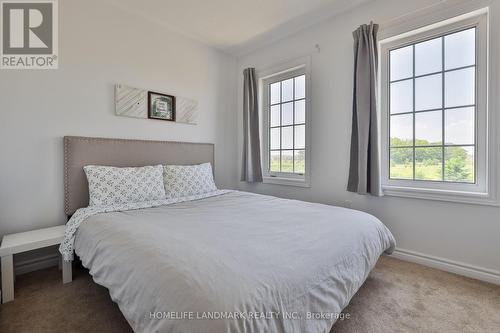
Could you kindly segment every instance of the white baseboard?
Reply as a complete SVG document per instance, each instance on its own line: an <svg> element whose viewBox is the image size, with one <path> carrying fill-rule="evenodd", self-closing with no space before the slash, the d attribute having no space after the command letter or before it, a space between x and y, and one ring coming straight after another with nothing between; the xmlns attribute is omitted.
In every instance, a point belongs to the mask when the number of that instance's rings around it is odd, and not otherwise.
<svg viewBox="0 0 500 333"><path fill-rule="evenodd" d="M15 263L14 272L15 270L15 275L19 275L42 269L59 265L60 256L56 253L48 255L39 257Z"/></svg>
<svg viewBox="0 0 500 333"><path fill-rule="evenodd" d="M500 285L500 271L486 269L459 262L433 256L431 256L408 250L397 248L391 256L406 261L417 263L426 266L457 274L468 277L495 284Z"/></svg>

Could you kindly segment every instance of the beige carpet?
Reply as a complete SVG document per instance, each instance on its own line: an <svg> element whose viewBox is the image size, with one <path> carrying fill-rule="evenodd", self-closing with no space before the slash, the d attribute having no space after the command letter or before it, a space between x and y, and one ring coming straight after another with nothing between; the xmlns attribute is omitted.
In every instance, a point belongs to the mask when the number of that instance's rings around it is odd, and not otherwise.
<svg viewBox="0 0 500 333"><path fill-rule="evenodd" d="M333 327L332 332L486 332L500 332L500 287L436 270L386 257L382 257L373 272L345 310L351 318L340 321ZM54 268L18 276L16 282L15 301L0 306L0 333L21 332L132 332L116 305L112 302L106 289L93 283L87 271L80 269L74 269L74 281L70 284L62 286L58 269Z"/></svg>

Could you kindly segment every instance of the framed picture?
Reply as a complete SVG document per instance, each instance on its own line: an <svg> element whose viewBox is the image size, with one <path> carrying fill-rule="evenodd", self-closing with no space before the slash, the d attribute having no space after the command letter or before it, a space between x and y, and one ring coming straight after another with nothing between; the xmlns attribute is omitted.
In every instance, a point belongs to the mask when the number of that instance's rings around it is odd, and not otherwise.
<svg viewBox="0 0 500 333"><path fill-rule="evenodd" d="M148 92L148 118L153 119L165 120L170 121L175 121L175 96L149 91Z"/></svg>

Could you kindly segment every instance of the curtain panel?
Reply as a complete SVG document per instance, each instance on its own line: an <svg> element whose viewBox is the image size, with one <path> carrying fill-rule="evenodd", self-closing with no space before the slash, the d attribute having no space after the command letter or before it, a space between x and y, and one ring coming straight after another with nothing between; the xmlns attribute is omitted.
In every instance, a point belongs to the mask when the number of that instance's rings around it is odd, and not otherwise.
<svg viewBox="0 0 500 333"><path fill-rule="evenodd" d="M259 130L260 126L259 119L258 107L257 86L255 70L254 68L246 68L243 73L244 77L243 96L243 145L242 160L241 181L252 182L262 182L261 158L260 153L260 135Z"/></svg>
<svg viewBox="0 0 500 333"><path fill-rule="evenodd" d="M380 130L377 97L377 74L378 62L377 37L378 25L371 23L367 25L362 25L353 32L354 42L354 77L352 117L352 124L349 174L347 190L361 194L371 194L377 196L382 196L381 182L380 153Z"/></svg>

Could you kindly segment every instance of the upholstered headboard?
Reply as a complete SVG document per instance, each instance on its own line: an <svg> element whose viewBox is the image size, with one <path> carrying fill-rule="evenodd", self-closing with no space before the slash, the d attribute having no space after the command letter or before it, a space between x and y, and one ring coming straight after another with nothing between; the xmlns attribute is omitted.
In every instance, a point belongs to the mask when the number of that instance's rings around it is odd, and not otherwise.
<svg viewBox="0 0 500 333"><path fill-rule="evenodd" d="M189 165L210 162L214 169L214 145L207 143L195 143L139 140L117 139L65 136L64 141L64 158L65 212L69 217L79 208L88 206L89 197L87 180L83 169L84 165L100 165L124 167L129 166L139 166L165 164Z"/></svg>

